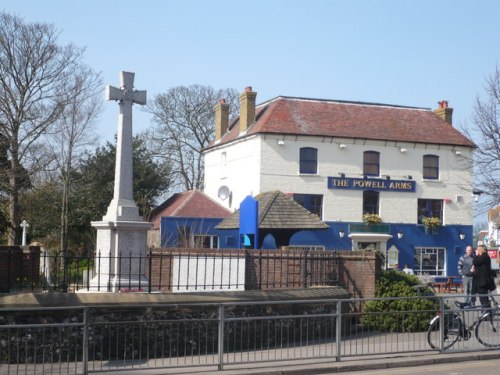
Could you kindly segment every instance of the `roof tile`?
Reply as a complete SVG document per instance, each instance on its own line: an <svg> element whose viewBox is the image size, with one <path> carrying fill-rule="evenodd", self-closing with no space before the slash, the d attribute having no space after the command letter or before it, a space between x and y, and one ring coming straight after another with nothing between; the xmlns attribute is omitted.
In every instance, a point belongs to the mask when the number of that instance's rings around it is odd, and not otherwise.
<svg viewBox="0 0 500 375"><path fill-rule="evenodd" d="M231 211L227 209L209 197L199 190L191 190L189 191L174 194L151 212L149 221L153 222L153 229L158 229L159 227L160 218L165 216L207 218L225 218L229 216Z"/></svg>
<svg viewBox="0 0 500 375"><path fill-rule="evenodd" d="M239 135L239 120L234 121L229 130L223 137L218 144L228 143L240 137L261 133L270 133L290 135L327 136L342 138L351 138L439 144L470 147L475 147L475 144L442 118L428 108L407 107L381 104L310 99L286 97L281 96L257 106L256 111L256 121L243 136ZM208 148L214 146L213 141Z"/></svg>

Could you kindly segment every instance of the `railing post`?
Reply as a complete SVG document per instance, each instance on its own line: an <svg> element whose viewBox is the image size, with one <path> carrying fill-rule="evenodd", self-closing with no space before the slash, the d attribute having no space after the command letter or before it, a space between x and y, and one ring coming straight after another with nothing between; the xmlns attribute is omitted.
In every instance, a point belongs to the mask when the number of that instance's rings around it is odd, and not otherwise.
<svg viewBox="0 0 500 375"><path fill-rule="evenodd" d="M258 289L260 290L264 289L262 287L262 249L259 249L259 279L258 281L259 285Z"/></svg>
<svg viewBox="0 0 500 375"><path fill-rule="evenodd" d="M306 249L303 253L303 257L304 261L303 266L303 275L304 287L307 288L308 268L308 250Z"/></svg>
<svg viewBox="0 0 500 375"><path fill-rule="evenodd" d="M130 251L129 254L128 272L128 278L129 276L128 285L128 289L130 292L132 288L131 281L132 273L132 269L131 265L133 260L132 251ZM121 272L120 275L119 277L121 277Z"/></svg>
<svg viewBox="0 0 500 375"><path fill-rule="evenodd" d="M9 248L7 252L8 256L7 263L7 293L10 293L11 291L11 270L12 266L11 261L11 248Z"/></svg>
<svg viewBox="0 0 500 375"><path fill-rule="evenodd" d="M444 353L444 335L445 315L444 297L439 297L440 305L440 310L441 314L440 319L441 324L439 326L440 332L439 330L440 338L439 349L440 353Z"/></svg>
<svg viewBox="0 0 500 375"><path fill-rule="evenodd" d="M149 266L148 283L148 293L151 293L152 289L152 247L150 247L149 250ZM161 273L161 270L160 271Z"/></svg>
<svg viewBox="0 0 500 375"><path fill-rule="evenodd" d="M341 349L342 343L341 339L342 331L342 301L338 300L336 304L336 360L338 363L341 359Z"/></svg>
<svg viewBox="0 0 500 375"><path fill-rule="evenodd" d="M85 307L83 311L83 343L82 348L83 352L82 354L83 370L83 374L86 375L88 374L88 307Z"/></svg>
<svg viewBox="0 0 500 375"><path fill-rule="evenodd" d="M64 292L68 292L68 254L66 246L62 251L63 269L63 280L62 291Z"/></svg>
<svg viewBox="0 0 500 375"><path fill-rule="evenodd" d="M218 369L219 371L223 371L224 363L224 336L225 316L225 312L224 305L220 304L219 307L219 315L218 338L218 358L219 356L218 365Z"/></svg>

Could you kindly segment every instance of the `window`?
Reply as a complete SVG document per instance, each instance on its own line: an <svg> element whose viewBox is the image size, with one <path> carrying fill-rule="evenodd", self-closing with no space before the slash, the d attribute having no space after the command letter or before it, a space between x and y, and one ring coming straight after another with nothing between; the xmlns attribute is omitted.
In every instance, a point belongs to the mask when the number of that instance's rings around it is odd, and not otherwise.
<svg viewBox="0 0 500 375"><path fill-rule="evenodd" d="M300 174L317 174L317 149L313 148L305 147L300 149Z"/></svg>
<svg viewBox="0 0 500 375"><path fill-rule="evenodd" d="M436 217L440 219L441 223L443 223L443 201L435 199L418 199L418 216L417 220L418 224L422 224L422 219L425 217Z"/></svg>
<svg viewBox="0 0 500 375"><path fill-rule="evenodd" d="M320 220L322 217L322 201L323 197L322 195L306 194L293 194L293 199L305 208L311 212L319 216Z"/></svg>
<svg viewBox="0 0 500 375"><path fill-rule="evenodd" d="M435 155L424 155L423 158L423 178L426 179L438 179L439 177L439 157Z"/></svg>
<svg viewBox="0 0 500 375"><path fill-rule="evenodd" d="M363 191L363 214L379 214L379 192L375 191Z"/></svg>
<svg viewBox="0 0 500 375"><path fill-rule="evenodd" d="M221 155L221 178L226 178L227 176L227 156L226 152L222 152Z"/></svg>
<svg viewBox="0 0 500 375"><path fill-rule="evenodd" d="M419 248L415 248L414 261L414 270L417 275L421 275L425 274L430 275L445 275L446 253L445 248Z"/></svg>
<svg viewBox="0 0 500 375"><path fill-rule="evenodd" d="M365 151L363 155L363 173L364 175L373 176L379 176L379 172L380 156L379 152L371 151Z"/></svg>
<svg viewBox="0 0 500 375"><path fill-rule="evenodd" d="M192 238L192 247L195 248L205 248L214 249L218 248L218 236L212 235L193 235Z"/></svg>

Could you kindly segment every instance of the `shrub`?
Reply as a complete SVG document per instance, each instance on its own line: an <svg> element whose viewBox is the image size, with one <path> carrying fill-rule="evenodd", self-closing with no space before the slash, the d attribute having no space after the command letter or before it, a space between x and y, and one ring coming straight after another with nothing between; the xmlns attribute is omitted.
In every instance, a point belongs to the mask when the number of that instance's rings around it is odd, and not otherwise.
<svg viewBox="0 0 500 375"><path fill-rule="evenodd" d="M379 279L376 284L375 297L379 298L394 297L400 297L395 299L373 300L368 302L363 310L362 321L363 326L368 328L382 331L397 332L419 332L427 330L429 321L434 316L435 312L439 307L439 300L423 296L421 293L431 296L433 294L431 289L427 287L423 287L420 292L412 287L421 283L416 275L406 275L401 271L390 271L383 271Z"/></svg>

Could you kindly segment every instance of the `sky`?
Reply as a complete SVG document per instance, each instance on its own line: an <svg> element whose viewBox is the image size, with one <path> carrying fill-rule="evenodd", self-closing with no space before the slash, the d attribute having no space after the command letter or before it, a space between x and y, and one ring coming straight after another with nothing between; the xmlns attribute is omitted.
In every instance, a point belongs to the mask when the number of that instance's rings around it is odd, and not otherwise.
<svg viewBox="0 0 500 375"><path fill-rule="evenodd" d="M256 102L261 103L280 95L403 105L436 109L438 101L447 100L454 109L453 120L455 126L469 126L475 98L484 94L485 79L495 70L500 58L498 17L500 13L500 1L494 0L293 0L253 0L249 1L203 0L0 0L0 10L21 17L27 22L51 23L60 31L59 42L62 46L69 43L85 48L84 62L102 74L104 85L119 86L119 71L135 72L135 89L147 91L149 100L173 87L197 84L211 86L216 89L234 88L241 92L249 85L258 93ZM118 105L114 102L107 102L96 126L100 144L114 141L118 120ZM134 108L134 134L152 127L151 117L137 104Z"/></svg>

